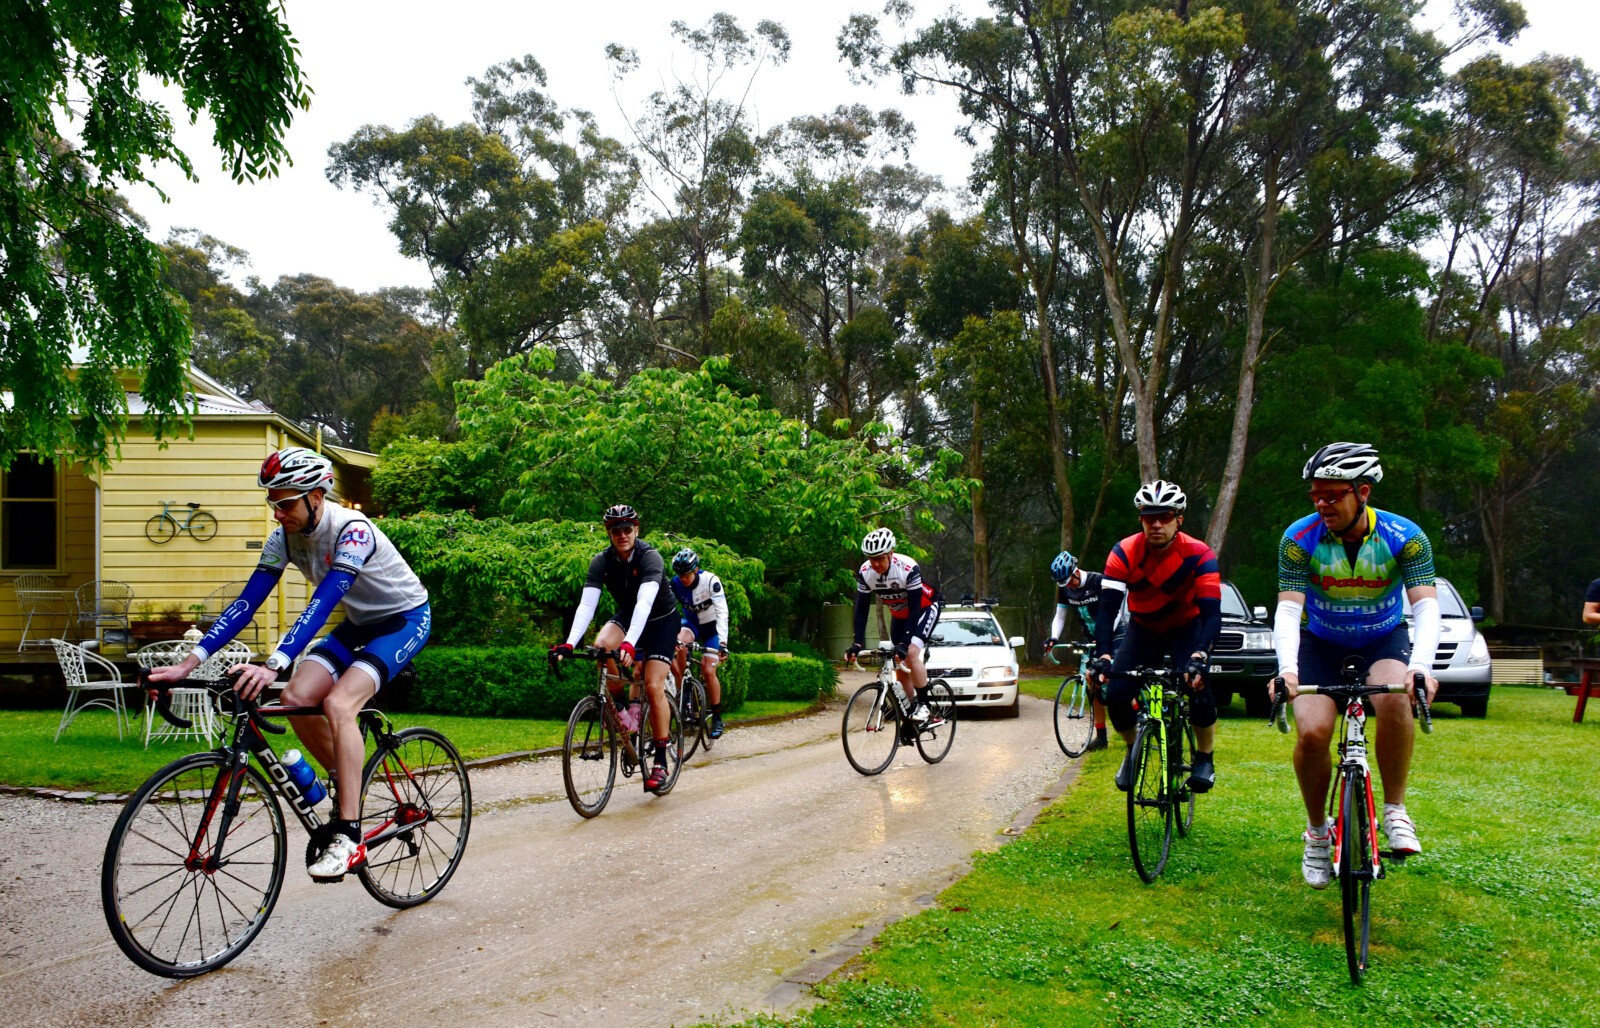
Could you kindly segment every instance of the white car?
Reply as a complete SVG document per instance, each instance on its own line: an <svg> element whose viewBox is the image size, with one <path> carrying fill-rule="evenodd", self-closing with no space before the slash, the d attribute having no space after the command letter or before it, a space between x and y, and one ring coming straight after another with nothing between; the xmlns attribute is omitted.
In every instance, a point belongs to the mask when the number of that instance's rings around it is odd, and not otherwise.
<svg viewBox="0 0 1600 1028"><path fill-rule="evenodd" d="M1441 685L1435 700L1459 705L1463 717L1486 717L1493 673L1492 661L1485 638L1477 631L1476 622L1484 616L1480 607L1468 608L1451 582L1439 576L1435 581L1441 613L1441 636L1433 666L1433 674ZM1410 630L1410 606L1408 598L1404 604L1406 623Z"/></svg>
<svg viewBox="0 0 1600 1028"><path fill-rule="evenodd" d="M993 613L986 605L947 607L942 611L931 640L926 660L929 679L941 679L951 687L959 707L1001 708L1009 718L1019 714L1018 687L1018 664L1015 649L1025 644L1022 637L1007 637Z"/></svg>

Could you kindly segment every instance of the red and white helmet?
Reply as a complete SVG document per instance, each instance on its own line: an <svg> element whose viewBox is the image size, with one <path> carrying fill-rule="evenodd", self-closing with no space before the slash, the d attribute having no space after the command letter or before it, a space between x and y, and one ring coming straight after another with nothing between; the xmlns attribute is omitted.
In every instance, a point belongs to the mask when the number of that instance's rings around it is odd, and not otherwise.
<svg viewBox="0 0 1600 1028"><path fill-rule="evenodd" d="M334 478L332 462L326 457L304 447L287 447L268 456L264 461L258 474L258 485L265 489L288 489L304 493L316 489L331 490Z"/></svg>

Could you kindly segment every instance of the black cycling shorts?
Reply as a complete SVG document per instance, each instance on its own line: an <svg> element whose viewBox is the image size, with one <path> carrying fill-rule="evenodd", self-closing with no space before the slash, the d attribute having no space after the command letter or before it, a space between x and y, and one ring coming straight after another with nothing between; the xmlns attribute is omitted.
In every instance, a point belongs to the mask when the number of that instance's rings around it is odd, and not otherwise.
<svg viewBox="0 0 1600 1028"><path fill-rule="evenodd" d="M675 611L668 615L652 619L647 622L635 647L635 658L638 663L655 660L668 664L673 663L681 621ZM620 625L625 634L629 625L613 617L610 622Z"/></svg>
<svg viewBox="0 0 1600 1028"><path fill-rule="evenodd" d="M1325 640L1304 629L1300 632L1299 679L1302 683L1320 685L1336 685L1345 681L1339 670L1345 658L1352 655L1361 657L1369 666L1385 659L1408 663L1412 648L1407 628L1402 624L1385 635L1358 646Z"/></svg>
<svg viewBox="0 0 1600 1028"><path fill-rule="evenodd" d="M911 612L906 618L890 618L890 633L891 641L895 646L909 648L912 642L916 641L921 650L926 651L929 646L929 642L940 615L940 604L934 603L920 612Z"/></svg>
<svg viewBox="0 0 1600 1028"><path fill-rule="evenodd" d="M1131 729L1136 721L1132 706L1141 685L1127 673L1138 667L1160 667L1169 659L1174 670L1173 684L1179 688L1188 688L1178 680L1183 676L1176 672L1186 667L1193 653L1200 648L1195 644L1199 620L1166 633L1156 633L1135 622L1130 622L1115 655L1104 699L1114 727L1119 731ZM1218 715L1214 697L1208 684L1190 695L1190 719L1195 728L1206 728L1216 723Z"/></svg>

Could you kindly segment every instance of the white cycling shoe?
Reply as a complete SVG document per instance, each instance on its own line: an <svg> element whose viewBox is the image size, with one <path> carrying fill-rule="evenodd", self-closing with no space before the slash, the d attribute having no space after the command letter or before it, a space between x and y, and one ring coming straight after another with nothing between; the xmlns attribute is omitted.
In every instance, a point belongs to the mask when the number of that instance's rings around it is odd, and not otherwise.
<svg viewBox="0 0 1600 1028"><path fill-rule="evenodd" d="M365 844L354 842L341 832L336 834L317 860L307 867L308 875L319 881L337 881L346 874L355 870L366 861Z"/></svg>
<svg viewBox="0 0 1600 1028"><path fill-rule="evenodd" d="M1308 830L1303 833L1305 844L1302 863L1302 873L1306 883L1314 889L1325 889L1330 882L1332 874L1331 853L1331 826L1324 825L1324 833L1319 836Z"/></svg>
<svg viewBox="0 0 1600 1028"><path fill-rule="evenodd" d="M1408 856L1420 854L1421 848L1415 828L1403 805L1395 805L1385 804L1383 812L1383 830L1391 851L1400 856Z"/></svg>

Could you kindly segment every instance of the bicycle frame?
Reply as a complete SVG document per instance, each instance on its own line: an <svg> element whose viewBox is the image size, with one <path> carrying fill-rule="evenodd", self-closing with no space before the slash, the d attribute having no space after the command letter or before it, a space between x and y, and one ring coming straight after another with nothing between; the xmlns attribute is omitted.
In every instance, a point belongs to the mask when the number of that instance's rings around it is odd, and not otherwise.
<svg viewBox="0 0 1600 1028"><path fill-rule="evenodd" d="M900 701L900 690L910 688L900 682L896 673L904 669L900 658L889 645L880 644L878 654L880 661L878 681L881 686L878 703L873 716L874 726L869 730L881 730L882 722L886 713L885 703L892 704L895 720L901 726L902 744L909 745L914 743L914 735L907 734L910 722L908 706Z"/></svg>
<svg viewBox="0 0 1600 1028"><path fill-rule="evenodd" d="M1343 803L1348 771L1358 771L1364 784L1365 795L1363 799L1367 809L1367 839L1363 841L1369 851L1373 863L1371 875L1373 879L1383 879L1385 875L1377 842L1377 820L1365 731L1366 713L1360 696L1352 696L1347 699L1342 719L1344 731L1340 745L1341 761L1334 771L1334 783L1329 796L1329 821L1333 824L1331 857L1334 877L1338 877L1338 871L1349 828L1343 820Z"/></svg>

